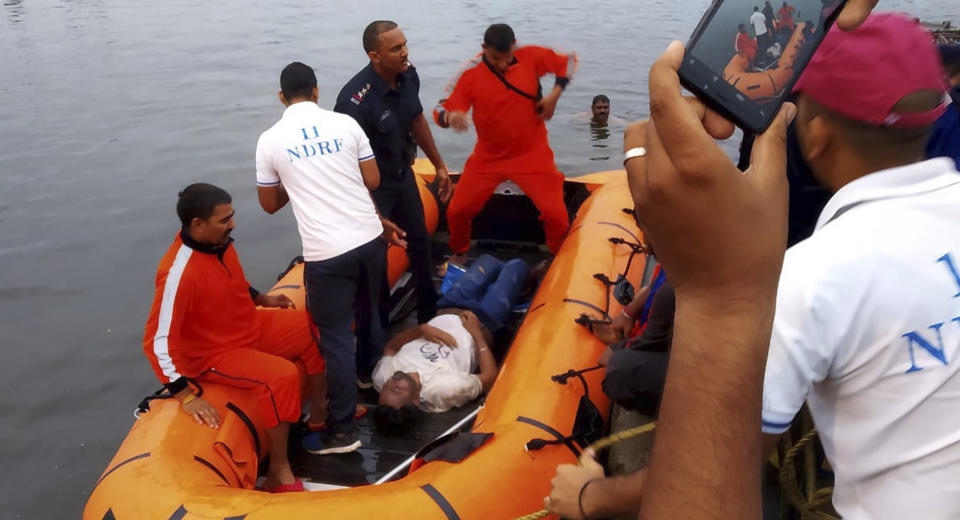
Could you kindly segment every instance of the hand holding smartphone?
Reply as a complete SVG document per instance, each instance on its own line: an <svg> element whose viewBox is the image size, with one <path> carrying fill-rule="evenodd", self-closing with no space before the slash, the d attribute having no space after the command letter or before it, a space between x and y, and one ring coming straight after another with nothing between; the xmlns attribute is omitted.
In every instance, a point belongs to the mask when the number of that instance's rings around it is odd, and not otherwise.
<svg viewBox="0 0 960 520"><path fill-rule="evenodd" d="M767 128L790 93L795 83L845 4L847 0L715 0L691 35L679 73L681 84L712 108L745 130L760 133Z"/></svg>

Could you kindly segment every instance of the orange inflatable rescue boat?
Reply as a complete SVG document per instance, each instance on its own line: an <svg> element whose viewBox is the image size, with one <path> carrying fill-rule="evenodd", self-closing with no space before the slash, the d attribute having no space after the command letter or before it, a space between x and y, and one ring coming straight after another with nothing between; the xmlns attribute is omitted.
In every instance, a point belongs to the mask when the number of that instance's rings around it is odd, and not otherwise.
<svg viewBox="0 0 960 520"><path fill-rule="evenodd" d="M92 491L82 517L88 520L291 519L511 519L540 509L557 465L575 462L585 442L574 430L585 422L602 431L611 406L601 389L602 370L575 374L570 370L596 366L604 345L576 321L613 315L621 311L608 282L624 272L635 288L643 275L645 257L633 251L641 239L631 216L623 210L633 206L622 170L587 176L580 181L590 192L578 212L567 237L534 296L502 364L501 372L481 407L458 424L459 430L432 440L427 438L405 475L389 475L381 483L321 491L273 494L255 490L259 466L266 453L265 434L253 396L237 389L211 384L204 385L204 397L221 411L222 425L218 430L196 424L172 399L157 399L141 414ZM299 306L303 302L302 270L294 267L273 288L292 297ZM438 210L424 183L429 174L418 173L431 231L437 227ZM398 249L389 258L391 282L403 274L406 260ZM593 406L595 414L581 413Z"/></svg>
<svg viewBox="0 0 960 520"><path fill-rule="evenodd" d="M749 72L749 59L741 53L735 54L723 70L723 79L750 98L755 100L778 95L790 79L801 48L806 43L803 31L806 23L798 23L791 37L782 52L775 66L763 71Z"/></svg>

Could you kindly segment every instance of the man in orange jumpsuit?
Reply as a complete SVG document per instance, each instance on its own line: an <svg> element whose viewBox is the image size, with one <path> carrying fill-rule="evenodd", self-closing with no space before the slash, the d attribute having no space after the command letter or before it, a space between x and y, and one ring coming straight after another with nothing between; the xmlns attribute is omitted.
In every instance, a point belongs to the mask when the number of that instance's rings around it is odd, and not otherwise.
<svg viewBox="0 0 960 520"><path fill-rule="evenodd" d="M556 253L569 226L569 220L563 198L564 176L555 166L553 153L549 146L545 121L552 117L558 100L570 77L576 62L575 54L561 54L547 48L534 46L517 47L513 30L507 24L493 24L485 32L481 57L460 76L448 97L433 112L438 125L460 131L467 130L467 111L472 108L478 139L473 152L467 161L447 212L447 219L454 262L463 264L469 249L472 221L501 182L510 179L520 187L538 208L550 251ZM539 78L550 73L556 75L556 83L549 95L541 96Z"/></svg>
<svg viewBox="0 0 960 520"><path fill-rule="evenodd" d="M796 8L784 1L781 8L778 10L777 14L779 21L779 27L788 29L791 35L794 31L796 26L793 18L793 14Z"/></svg>
<svg viewBox="0 0 960 520"><path fill-rule="evenodd" d="M299 359L305 365L310 387L313 418L325 416L325 367L306 310L295 308L287 296L258 293L246 280L230 235L234 227L234 214L229 193L215 186L199 183L188 186L180 193L176 210L183 225L158 266L154 301L146 324L143 345L146 355L159 379L180 403L182 409L200 423L216 428L220 425L219 412L212 404L195 394L188 381L215 383L248 389L256 393L259 403L259 416L266 428L271 462L265 487L272 491L302 491L302 483L294 477L287 456L289 423L298 421L301 409L299 370L290 360Z"/></svg>
<svg viewBox="0 0 960 520"><path fill-rule="evenodd" d="M755 40L748 35L745 24L738 24L738 33L735 40L735 52L743 54L748 60L748 64L752 66L754 60L757 52L758 46Z"/></svg>

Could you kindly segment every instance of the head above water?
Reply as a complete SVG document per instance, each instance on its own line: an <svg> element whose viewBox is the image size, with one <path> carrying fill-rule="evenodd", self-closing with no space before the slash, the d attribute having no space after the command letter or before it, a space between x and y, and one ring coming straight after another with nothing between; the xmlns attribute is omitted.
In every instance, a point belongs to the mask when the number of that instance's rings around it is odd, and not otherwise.
<svg viewBox="0 0 960 520"><path fill-rule="evenodd" d="M502 73L505 72L514 59L514 53L516 49L516 38L513 30L508 24L493 24L487 28L484 35L482 47L485 59L497 70Z"/></svg>
<svg viewBox="0 0 960 520"><path fill-rule="evenodd" d="M610 111L610 99L605 95L601 94L594 97L591 104L591 108L592 116L591 121L600 124L605 124L608 119Z"/></svg>
<svg viewBox="0 0 960 520"><path fill-rule="evenodd" d="M203 183L196 183L188 186L178 193L178 199L176 210L183 228L190 236L194 240L202 244L216 246L228 243L230 238L230 234L235 227L231 196L224 190L214 185Z"/></svg>
<svg viewBox="0 0 960 520"><path fill-rule="evenodd" d="M281 89L278 93L279 100L286 106L303 101L310 101L317 102L318 98L317 79L314 70L310 67L300 62L292 62L283 69L280 77Z"/></svg>
<svg viewBox="0 0 960 520"><path fill-rule="evenodd" d="M945 109L943 73L934 45L925 30L903 15L873 14L857 30L845 32L832 28L796 85L798 112L795 122L801 151L819 182L834 191L855 179L878 170L901 166L922 160L926 140L932 125Z"/></svg>
<svg viewBox="0 0 960 520"><path fill-rule="evenodd" d="M363 33L363 44L364 50L379 74L391 76L404 72L409 68L407 41L404 34L395 22L387 20L379 20L369 23Z"/></svg>

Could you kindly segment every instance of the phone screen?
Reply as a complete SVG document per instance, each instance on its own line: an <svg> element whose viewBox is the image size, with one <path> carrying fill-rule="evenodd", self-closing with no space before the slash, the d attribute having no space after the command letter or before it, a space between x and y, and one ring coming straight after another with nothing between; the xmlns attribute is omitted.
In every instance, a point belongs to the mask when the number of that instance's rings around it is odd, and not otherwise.
<svg viewBox="0 0 960 520"><path fill-rule="evenodd" d="M685 87L743 128L755 132L761 132L766 128L790 93L791 89L838 14L845 0L791 0L787 1L741 0L716 0L696 28L687 47L680 73L681 80Z"/></svg>

